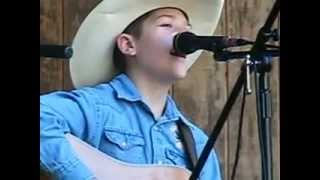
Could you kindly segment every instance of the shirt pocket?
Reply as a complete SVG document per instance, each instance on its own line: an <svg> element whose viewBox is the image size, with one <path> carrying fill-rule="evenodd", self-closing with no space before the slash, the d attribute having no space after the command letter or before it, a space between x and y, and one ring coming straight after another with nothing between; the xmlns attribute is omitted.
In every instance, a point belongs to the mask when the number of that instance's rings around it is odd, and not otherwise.
<svg viewBox="0 0 320 180"><path fill-rule="evenodd" d="M167 148L165 151L165 154L169 164L171 164L186 168L190 169L189 168L189 163L188 163L186 154L183 153L183 152Z"/></svg>
<svg viewBox="0 0 320 180"><path fill-rule="evenodd" d="M128 130L106 127L104 129L102 144L103 151L115 158L122 161L130 163L143 163L145 158L144 155L145 140L144 140L143 136L138 133Z"/></svg>

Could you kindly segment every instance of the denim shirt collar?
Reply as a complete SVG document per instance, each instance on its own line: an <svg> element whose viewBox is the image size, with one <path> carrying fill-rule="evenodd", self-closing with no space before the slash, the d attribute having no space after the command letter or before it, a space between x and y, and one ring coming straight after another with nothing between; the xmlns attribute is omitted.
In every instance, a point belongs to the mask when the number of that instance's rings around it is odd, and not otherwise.
<svg viewBox="0 0 320 180"><path fill-rule="evenodd" d="M171 96L168 96L167 100L167 104L166 109L164 114L168 117L172 119L179 120L180 120L185 124L191 128L194 129L194 125L191 123L191 119L187 119L187 117L177 106L175 102Z"/></svg>
<svg viewBox="0 0 320 180"><path fill-rule="evenodd" d="M143 98L139 91L132 80L126 75L126 74L122 73L118 75L110 82L111 87L112 86L116 93L116 97L120 99L122 99L133 102L138 101L140 101L144 103ZM172 97L168 95L167 97L165 109L163 115L159 118L165 120L170 121L183 120L181 121L189 126L193 127L192 125L182 112L178 109L175 102Z"/></svg>
<svg viewBox="0 0 320 180"><path fill-rule="evenodd" d="M116 93L117 98L122 99L123 99L130 101L137 101L142 100L142 97L137 88L133 82L126 74L122 73L121 73L113 79L110 83L112 87L113 87Z"/></svg>

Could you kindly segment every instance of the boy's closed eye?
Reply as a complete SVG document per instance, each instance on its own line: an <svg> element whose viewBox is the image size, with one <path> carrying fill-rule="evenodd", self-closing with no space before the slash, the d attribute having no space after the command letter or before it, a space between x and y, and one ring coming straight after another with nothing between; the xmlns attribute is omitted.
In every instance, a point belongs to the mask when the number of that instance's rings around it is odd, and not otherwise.
<svg viewBox="0 0 320 180"><path fill-rule="evenodd" d="M164 27L172 27L172 24L166 23L162 23L164 24L160 24L159 26Z"/></svg>

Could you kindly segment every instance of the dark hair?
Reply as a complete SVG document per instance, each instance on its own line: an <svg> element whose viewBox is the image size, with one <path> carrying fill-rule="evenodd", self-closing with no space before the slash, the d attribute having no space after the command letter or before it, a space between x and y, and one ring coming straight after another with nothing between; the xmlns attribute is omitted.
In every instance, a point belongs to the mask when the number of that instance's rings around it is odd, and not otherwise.
<svg viewBox="0 0 320 180"><path fill-rule="evenodd" d="M189 21L189 18L187 14L182 10L177 8L169 7L163 7L165 8L160 8L149 11L144 14L140 16L128 25L122 33L130 34L139 39L142 33L142 29L144 21L150 16L157 10L167 8L177 9L177 10L181 11L188 21ZM126 68L126 64L125 55L120 51L118 46L116 42L115 44L113 54L113 62L115 66L118 70L120 72L125 72Z"/></svg>

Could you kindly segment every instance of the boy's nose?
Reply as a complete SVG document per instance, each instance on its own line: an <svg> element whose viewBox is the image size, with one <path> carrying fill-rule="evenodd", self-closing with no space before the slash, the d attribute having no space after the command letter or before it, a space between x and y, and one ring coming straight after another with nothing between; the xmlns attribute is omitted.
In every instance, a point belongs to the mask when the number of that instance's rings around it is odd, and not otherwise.
<svg viewBox="0 0 320 180"><path fill-rule="evenodd" d="M175 29L176 32L178 33L187 32L185 31L190 31L191 30L191 26L187 25L183 23L182 25L182 23L180 24L181 23L177 24L176 28Z"/></svg>

